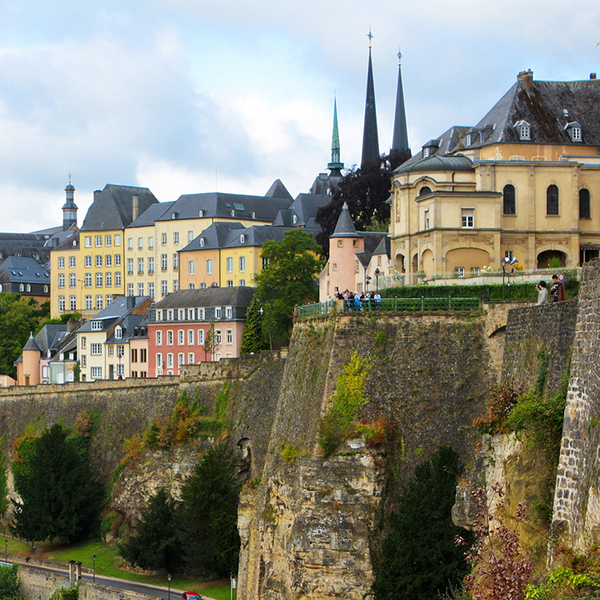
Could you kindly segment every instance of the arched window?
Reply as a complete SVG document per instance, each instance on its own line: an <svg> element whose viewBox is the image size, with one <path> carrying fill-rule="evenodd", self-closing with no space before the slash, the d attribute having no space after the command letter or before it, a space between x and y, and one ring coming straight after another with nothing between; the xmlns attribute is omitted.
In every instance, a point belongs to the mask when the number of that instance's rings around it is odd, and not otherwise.
<svg viewBox="0 0 600 600"><path fill-rule="evenodd" d="M559 215L559 197L558 188L555 184L548 186L547 191L547 215Z"/></svg>
<svg viewBox="0 0 600 600"><path fill-rule="evenodd" d="M591 219L590 206L590 193L588 189L582 188L579 192L579 219Z"/></svg>
<svg viewBox="0 0 600 600"><path fill-rule="evenodd" d="M421 188L419 192L419 196L421 196L426 195L431 193L431 189L427 186L425 186Z"/></svg>
<svg viewBox="0 0 600 600"><path fill-rule="evenodd" d="M511 184L506 184L503 189L503 214L508 215L512 215L516 214L515 191L515 187Z"/></svg>

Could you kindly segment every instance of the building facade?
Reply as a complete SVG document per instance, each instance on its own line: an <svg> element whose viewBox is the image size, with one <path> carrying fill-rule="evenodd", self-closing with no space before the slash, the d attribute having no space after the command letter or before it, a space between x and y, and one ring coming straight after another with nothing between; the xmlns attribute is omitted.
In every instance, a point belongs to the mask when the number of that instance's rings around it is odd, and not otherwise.
<svg viewBox="0 0 600 600"><path fill-rule="evenodd" d="M552 258L565 268L575 267L597 256L600 248L600 211L596 208L600 190L600 81L594 79L575 82L535 82L531 70L519 74L517 81L505 95L475 127L454 127L425 145L420 153L399 167L393 174L391 224L391 251L396 271L405 274L414 282L417 277L460 277L479 274L484 266L500 271L502 258L515 258L526 271L547 268Z"/></svg>

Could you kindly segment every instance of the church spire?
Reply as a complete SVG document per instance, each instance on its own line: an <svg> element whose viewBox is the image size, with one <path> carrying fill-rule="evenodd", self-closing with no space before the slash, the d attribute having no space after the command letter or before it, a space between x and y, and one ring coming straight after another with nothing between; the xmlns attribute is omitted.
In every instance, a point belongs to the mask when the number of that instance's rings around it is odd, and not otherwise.
<svg viewBox="0 0 600 600"><path fill-rule="evenodd" d="M334 108L333 129L332 138L331 161L327 166L327 167L331 172L330 176L341 176L341 171L344 167L344 165L340 160L340 148L338 124L337 109L337 101L334 95Z"/></svg>
<svg viewBox="0 0 600 600"><path fill-rule="evenodd" d="M371 30L369 30L369 57L365 113L361 167L364 167L366 163L379 161L379 149L375 99L371 52L372 46L372 37Z"/></svg>
<svg viewBox="0 0 600 600"><path fill-rule="evenodd" d="M401 72L401 61L402 55L400 51L398 54L398 81L396 103L394 125L391 153L399 151L410 151L408 140L406 117Z"/></svg>
<svg viewBox="0 0 600 600"><path fill-rule="evenodd" d="M65 189L66 195L66 201L62 208L63 212L63 231L66 231L70 229L72 225L77 225L77 212L78 208L74 202L74 195L75 189L71 182L71 175L69 172L69 182Z"/></svg>

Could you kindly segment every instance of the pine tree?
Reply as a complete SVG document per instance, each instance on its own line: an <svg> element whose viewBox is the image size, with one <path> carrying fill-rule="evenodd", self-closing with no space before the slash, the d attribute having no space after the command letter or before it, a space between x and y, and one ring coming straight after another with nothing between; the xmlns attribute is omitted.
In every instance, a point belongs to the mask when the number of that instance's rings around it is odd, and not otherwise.
<svg viewBox="0 0 600 600"><path fill-rule="evenodd" d="M372 588L377 600L394 600L407 597L413 600L427 600L440 597L458 583L466 567L464 549L455 544L456 536L460 534L465 539L472 539L472 535L453 524L451 514L455 498L456 482L461 470L458 454L448 446L441 446L431 459L415 467L415 478L405 485L398 500L398 510L390 516L390 531L383 543L383 559Z"/></svg>
<svg viewBox="0 0 600 600"><path fill-rule="evenodd" d="M204 576L208 576L214 573L224 576L237 572L240 546L240 540L237 528L237 508L241 484L235 478L236 464L233 454L225 444L208 451L196 466L194 474L186 483L182 490L183 504L179 513L179 521L185 561L190 570Z"/></svg>
<svg viewBox="0 0 600 600"><path fill-rule="evenodd" d="M38 541L58 539L67 544L87 536L97 522L104 495L102 486L91 471L88 455L88 439L72 436L58 423L46 430L39 438L27 439L21 442L17 449L18 459L13 463L14 486L22 501L13 501L15 508L15 518L10 530L25 540Z"/></svg>
<svg viewBox="0 0 600 600"><path fill-rule="evenodd" d="M135 565L144 569L171 571L181 563L181 545L175 525L175 504L163 487L150 498L137 523L135 533L131 535L128 541L119 545L119 552L125 559Z"/></svg>
<svg viewBox="0 0 600 600"><path fill-rule="evenodd" d="M241 347L241 354L249 354L258 353L262 350L269 349L269 345L263 334L262 327L262 316L260 306L257 298L253 298L252 302L247 313Z"/></svg>

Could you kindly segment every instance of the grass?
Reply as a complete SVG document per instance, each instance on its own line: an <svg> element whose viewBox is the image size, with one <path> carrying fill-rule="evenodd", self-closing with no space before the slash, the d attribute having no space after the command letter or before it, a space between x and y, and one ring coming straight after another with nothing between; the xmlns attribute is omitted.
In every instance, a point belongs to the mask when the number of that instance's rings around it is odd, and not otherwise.
<svg viewBox="0 0 600 600"><path fill-rule="evenodd" d="M113 577L167 588L168 584L166 574L152 575L146 575L132 572L122 568L123 561L117 553L116 546L103 544L97 541L90 541L67 546L45 542L36 544L35 558L63 563L67 563L71 560L80 561L85 569L93 569L92 555L96 555L95 566L97 575ZM220 600L230 600L230 583L228 579L207 581L202 579L188 577L178 574L173 574L171 584L171 596L173 600L178 600L178 595L172 590L191 591L199 592L203 596L207 596ZM14 539L8 538L8 548L9 554L25 556L31 556L31 547ZM3 543L0 538L0 551Z"/></svg>

